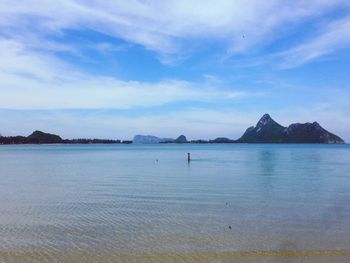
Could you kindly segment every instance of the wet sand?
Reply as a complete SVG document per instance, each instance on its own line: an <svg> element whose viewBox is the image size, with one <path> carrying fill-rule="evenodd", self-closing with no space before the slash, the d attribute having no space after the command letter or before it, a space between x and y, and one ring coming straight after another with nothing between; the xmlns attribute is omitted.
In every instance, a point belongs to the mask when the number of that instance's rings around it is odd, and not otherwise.
<svg viewBox="0 0 350 263"><path fill-rule="evenodd" d="M63 251L53 250L17 251L0 251L0 261L8 263L35 262L139 262L143 263L160 262L168 263L177 262L197 262L210 263L214 262L221 263L231 262L244 263L252 262L271 263L278 262L319 263L334 262L341 263L350 262L350 250L320 250L298 251L262 251L240 252L168 252L154 253L150 252L140 253L128 253L108 251L78 250L67 250Z"/></svg>

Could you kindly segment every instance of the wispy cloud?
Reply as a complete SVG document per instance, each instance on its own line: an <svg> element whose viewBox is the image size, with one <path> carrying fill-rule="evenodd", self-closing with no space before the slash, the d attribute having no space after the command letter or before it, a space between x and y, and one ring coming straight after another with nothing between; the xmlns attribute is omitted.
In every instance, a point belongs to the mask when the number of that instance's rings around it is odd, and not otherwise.
<svg viewBox="0 0 350 263"><path fill-rule="evenodd" d="M289 68L298 66L310 61L318 58L322 56L330 54L337 50L350 47L350 16L344 18L330 23L324 26L317 35L301 44L279 54L283 59L281 66L284 68Z"/></svg>
<svg viewBox="0 0 350 263"><path fill-rule="evenodd" d="M20 110L17 115L7 113L1 120L0 127L14 127L18 122L26 130L49 127L65 136L74 136L72 130L80 134L83 130L97 135L102 131L93 127L103 127L110 132L107 137L115 133L125 136L135 133L156 133L161 130L160 136L175 135L183 130L198 137L213 137L217 134L235 138L266 111L280 113L276 119L309 121L312 116L321 116L316 120L328 122L346 132L348 106L335 95L330 100L331 104L326 110L310 105L323 102L323 98L310 96L319 90L314 87L307 92L299 88L301 101L289 90L274 94L269 83L258 83L260 88L253 88L257 81L267 70L258 71L268 65L274 75L291 73L273 70L297 67L309 62L348 48L350 41L350 19L348 15L350 4L348 0L316 0L304 1L272 0L268 1L250 0L187 1L183 0L155 1L105 1L63 0L59 1L37 0L16 1L4 0L0 2L0 109ZM80 108L93 110L118 109L136 110L138 116L92 114L84 115L75 114ZM122 80L109 71L106 58L127 66L127 76ZM134 65L142 69L143 61L147 66L156 65L155 69L143 72L131 70ZM148 78L147 74L158 70L170 77ZM162 108L154 117L143 112L156 107ZM158 58L163 64L176 65L174 69L154 63L154 58ZM100 69L94 69L84 61L95 61ZM293 77L289 76L280 80L287 86ZM231 59L220 64L218 60L223 57ZM257 97L262 93L269 93L262 99ZM152 82L139 79L157 79ZM252 68L257 67L257 71L240 67ZM71 109L62 114L62 109ZM304 102L311 103L302 108ZM105 68L109 75L103 75ZM328 112L338 112L331 116ZM40 114L35 110L43 110ZM119 56L113 56L117 51Z"/></svg>
<svg viewBox="0 0 350 263"><path fill-rule="evenodd" d="M282 37L286 29L296 24L302 24L305 20L321 15L326 12L339 7L349 8L349 2L345 0L312 0L308 1L298 0L294 1L280 0L263 1L255 0L244 0L232 1L228 0L210 1L187 1L183 0L157 1L89 1L67 0L57 1L34 0L30 1L17 1L15 6L11 1L0 1L0 23L3 33L24 32L35 27L38 34L43 37L52 35L63 34L66 29L90 29L117 38L121 38L129 42L141 45L147 49L157 52L160 59L166 63L171 63L186 55L186 50L206 39L223 42L227 49L229 54L248 51L257 46L264 45ZM328 47L332 48L330 41Z"/></svg>
<svg viewBox="0 0 350 263"><path fill-rule="evenodd" d="M0 108L19 109L91 109L104 108L127 109L135 107L147 107L185 101L212 101L233 100L253 94L238 90L221 90L206 83L196 83L180 80L162 80L154 83L134 81L124 81L111 77L88 75L47 54L40 53L26 49L22 44L14 41L0 41L0 76L0 87L2 95L0 99Z"/></svg>

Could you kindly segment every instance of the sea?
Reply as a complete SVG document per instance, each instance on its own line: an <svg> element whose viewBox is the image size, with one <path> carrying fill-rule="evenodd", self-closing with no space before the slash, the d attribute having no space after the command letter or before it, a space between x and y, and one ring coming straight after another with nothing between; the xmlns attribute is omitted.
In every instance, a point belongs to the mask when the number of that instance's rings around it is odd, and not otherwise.
<svg viewBox="0 0 350 263"><path fill-rule="evenodd" d="M0 262L239 262L350 262L350 145L294 144L177 144L129 145L115 144L111 145L0 145ZM187 162L187 153L191 153L192 161Z"/></svg>

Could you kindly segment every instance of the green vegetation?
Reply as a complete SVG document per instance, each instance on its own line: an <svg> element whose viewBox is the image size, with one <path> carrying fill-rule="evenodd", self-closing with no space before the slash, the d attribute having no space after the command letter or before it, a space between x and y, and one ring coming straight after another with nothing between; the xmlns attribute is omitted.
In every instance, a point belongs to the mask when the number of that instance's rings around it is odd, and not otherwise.
<svg viewBox="0 0 350 263"><path fill-rule="evenodd" d="M244 143L344 143L344 141L339 137L329 132L320 126L317 122L301 124L300 123L292 124L287 127L282 126L276 122L266 113L259 121L255 127L248 128L241 138L237 140L237 142Z"/></svg>
<svg viewBox="0 0 350 263"><path fill-rule="evenodd" d="M58 135L47 133L45 133L41 131L34 131L32 134L27 137L21 136L10 136L8 137L0 136L0 144L61 144L100 144L123 143L132 143L129 141L125 141L121 142L120 140L116 140L94 139L71 139L73 140L63 139Z"/></svg>

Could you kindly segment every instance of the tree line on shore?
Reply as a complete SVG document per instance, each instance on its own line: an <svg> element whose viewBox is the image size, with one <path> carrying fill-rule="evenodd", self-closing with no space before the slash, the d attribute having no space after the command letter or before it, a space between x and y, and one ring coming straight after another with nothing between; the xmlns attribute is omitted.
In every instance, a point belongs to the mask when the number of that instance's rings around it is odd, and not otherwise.
<svg viewBox="0 0 350 263"><path fill-rule="evenodd" d="M39 131L34 131L32 134L26 137L24 136L0 136L0 144L129 144L133 141L125 140L121 140L101 139L85 139L81 138L77 139L63 139L59 136L54 134L46 133Z"/></svg>

